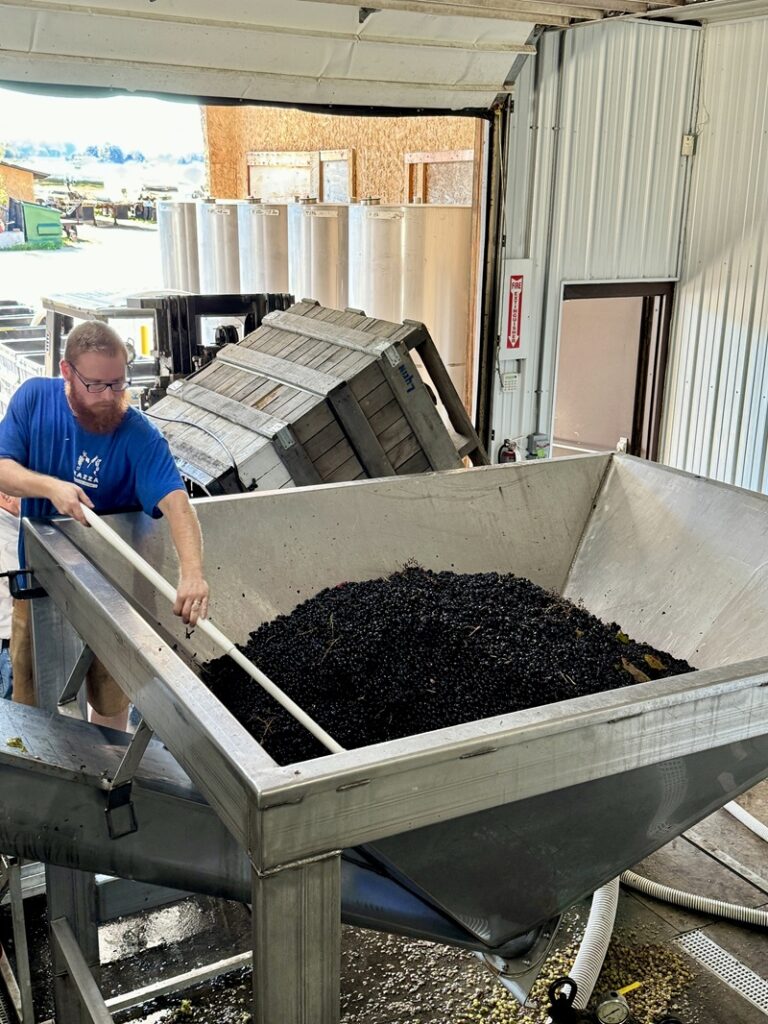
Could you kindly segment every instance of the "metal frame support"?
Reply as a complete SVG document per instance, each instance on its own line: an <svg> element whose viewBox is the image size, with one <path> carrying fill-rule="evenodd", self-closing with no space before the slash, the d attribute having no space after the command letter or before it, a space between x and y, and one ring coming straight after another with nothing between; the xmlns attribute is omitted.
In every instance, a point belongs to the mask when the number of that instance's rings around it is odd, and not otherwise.
<svg viewBox="0 0 768 1024"><path fill-rule="evenodd" d="M59 364L63 350L63 337L72 329L74 321L72 317L48 308L46 314L45 365L45 376L57 376L59 372Z"/></svg>
<svg viewBox="0 0 768 1024"><path fill-rule="evenodd" d="M57 1024L92 1024L103 1019L89 1016L72 979L67 959L62 953L53 928L53 923L61 919L69 923L69 933L79 945L79 956L88 967L98 971L99 963L96 882L93 874L46 865L46 890L53 949L54 998ZM72 680L71 665L81 666L84 659L83 642L51 598L42 598L31 602L31 617L35 683L38 705L56 713L62 679ZM84 706L84 693L81 697Z"/></svg>
<svg viewBox="0 0 768 1024"><path fill-rule="evenodd" d="M72 666L77 664L82 655L83 641L61 613L51 598L47 597L30 601L30 615L33 651L35 688L38 706L56 712L62 691L61 680L71 678ZM85 699L83 693L80 707L85 718Z"/></svg>
<svg viewBox="0 0 768 1024"><path fill-rule="evenodd" d="M99 994L102 1006L102 1016L94 1016L92 999L93 987L98 992L97 982L94 976L99 970L98 928L96 922L96 892L95 879L92 874L47 865L46 870L46 883L48 903L48 914L52 939L54 998L57 1024L111 1024L111 1019Z"/></svg>
<svg viewBox="0 0 768 1024"><path fill-rule="evenodd" d="M80 1019L89 1024L113 1024L111 1015L70 925L67 919L63 917L51 920L51 932L53 943L54 963L58 962L64 965L70 995L76 999L79 1005ZM60 1021L58 1006L56 1022Z"/></svg>
<svg viewBox="0 0 768 1024"><path fill-rule="evenodd" d="M131 784L145 752L154 734L152 730L143 718L142 718L115 773L110 785L110 789L115 789L127 784Z"/></svg>
<svg viewBox="0 0 768 1024"><path fill-rule="evenodd" d="M21 876L21 862L17 857L3 856L0 860L4 880L7 884L11 909L13 934L15 950L17 978L21 1015L21 1024L34 1024L34 1013L30 966L25 921Z"/></svg>
<svg viewBox="0 0 768 1024"><path fill-rule="evenodd" d="M94 659L94 654L88 646L84 644L81 652L58 699L58 707L62 708L76 699Z"/></svg>
<svg viewBox="0 0 768 1024"><path fill-rule="evenodd" d="M107 790L107 798L106 817L110 838L117 839L136 831L138 826L131 796L134 776L144 754L153 736L153 731L142 719Z"/></svg>
<svg viewBox="0 0 768 1024"><path fill-rule="evenodd" d="M339 1002L341 922L340 853L325 858L296 864L268 874L253 873L253 964L254 1024L337 1024L341 1018Z"/></svg>

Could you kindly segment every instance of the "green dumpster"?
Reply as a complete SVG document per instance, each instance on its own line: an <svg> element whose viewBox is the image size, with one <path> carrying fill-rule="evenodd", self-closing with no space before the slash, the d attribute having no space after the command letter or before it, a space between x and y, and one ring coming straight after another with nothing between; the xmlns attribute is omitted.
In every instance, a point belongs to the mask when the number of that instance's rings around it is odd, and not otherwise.
<svg viewBox="0 0 768 1024"><path fill-rule="evenodd" d="M60 211L44 206L31 203L22 202L26 242L31 242L58 239L62 237L61 215Z"/></svg>

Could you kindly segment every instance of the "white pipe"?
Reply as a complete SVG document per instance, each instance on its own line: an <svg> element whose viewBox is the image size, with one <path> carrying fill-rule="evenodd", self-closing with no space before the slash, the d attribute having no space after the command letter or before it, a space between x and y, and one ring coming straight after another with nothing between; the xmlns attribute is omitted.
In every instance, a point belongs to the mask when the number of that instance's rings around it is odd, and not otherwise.
<svg viewBox="0 0 768 1024"><path fill-rule="evenodd" d="M208 636L224 653L230 657L287 711L332 753L344 752L344 748L340 745L259 669L243 656L232 641L207 619L199 619L195 627ZM176 600L176 589L132 548L110 527L90 509L81 503L81 508L88 523L100 536L116 550L164 596L173 604Z"/></svg>
<svg viewBox="0 0 768 1024"><path fill-rule="evenodd" d="M768 928L768 912L756 908L746 907L715 900L665 886L642 877L630 871L625 871L620 877L623 884L653 898L677 905L705 914L756 926Z"/></svg>
<svg viewBox="0 0 768 1024"><path fill-rule="evenodd" d="M577 986L577 990L573 1005L574 1009L586 1009L604 962L611 939L616 916L620 886L618 876L593 894L589 918L581 945L570 974Z"/></svg>
<svg viewBox="0 0 768 1024"><path fill-rule="evenodd" d="M724 806L724 809L737 819L755 834L768 843L768 826L764 823L753 816L744 808L735 801L731 801Z"/></svg>

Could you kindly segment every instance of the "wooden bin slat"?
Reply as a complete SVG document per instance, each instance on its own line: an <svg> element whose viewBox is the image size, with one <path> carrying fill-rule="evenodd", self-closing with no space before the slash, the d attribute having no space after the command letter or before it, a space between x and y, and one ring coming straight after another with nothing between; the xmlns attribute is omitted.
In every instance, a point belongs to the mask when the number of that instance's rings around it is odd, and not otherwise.
<svg viewBox="0 0 768 1024"><path fill-rule="evenodd" d="M280 383L288 384L322 397L342 382L339 378L316 370L310 370L287 360L251 350L242 350L238 345L226 345L218 356L223 362L255 371L271 378Z"/></svg>
<svg viewBox="0 0 768 1024"><path fill-rule="evenodd" d="M328 399L348 438L361 464L372 477L395 475L394 468L386 453L381 441L377 436L350 388L344 383L329 394Z"/></svg>
<svg viewBox="0 0 768 1024"><path fill-rule="evenodd" d="M402 470L400 467L414 456L423 455L417 440L412 435L408 435L396 444L387 454L397 468L396 472L402 476Z"/></svg>
<svg viewBox="0 0 768 1024"><path fill-rule="evenodd" d="M338 324L328 324L324 321L288 312L275 311L266 315L265 321L271 327L278 327L291 333L300 334L312 338L317 338L366 354L377 355L388 346L388 339L377 339L368 332L361 331L355 328Z"/></svg>
<svg viewBox="0 0 768 1024"><path fill-rule="evenodd" d="M344 438L343 430L337 420L333 419L319 431L303 443L309 457L315 462Z"/></svg>
<svg viewBox="0 0 768 1024"><path fill-rule="evenodd" d="M296 484L300 486L321 483L321 478L311 460L287 423L213 392L190 381L186 381L174 394L195 406L229 420L268 440L275 438L276 453Z"/></svg>
<svg viewBox="0 0 768 1024"><path fill-rule="evenodd" d="M405 475L413 473L420 473L429 471L430 467L427 459L423 452L419 452L401 464L397 466L397 471L398 475Z"/></svg>
<svg viewBox="0 0 768 1024"><path fill-rule="evenodd" d="M396 350L400 360L396 366L385 356L380 363L384 376L389 382L402 410L422 448L431 467L435 469L457 468L461 466L461 460L439 417L436 409L404 346L400 345Z"/></svg>
<svg viewBox="0 0 768 1024"><path fill-rule="evenodd" d="M264 437L270 439L279 431L287 426L286 422L270 416L258 410L231 399L191 381L181 383L181 387L174 391L174 395L183 399L196 407L215 413Z"/></svg>

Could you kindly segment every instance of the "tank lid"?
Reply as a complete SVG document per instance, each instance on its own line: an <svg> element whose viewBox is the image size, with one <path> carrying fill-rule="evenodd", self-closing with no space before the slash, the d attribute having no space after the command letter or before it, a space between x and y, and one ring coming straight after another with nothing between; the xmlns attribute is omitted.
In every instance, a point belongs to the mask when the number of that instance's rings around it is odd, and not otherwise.
<svg viewBox="0 0 768 1024"><path fill-rule="evenodd" d="M378 197L367 196L369 197L362 198L360 201L361 204L370 206L381 205L381 199Z"/></svg>
<svg viewBox="0 0 768 1024"><path fill-rule="evenodd" d="M249 196L248 201L250 203L256 204L260 204L262 203L262 199L261 197Z"/></svg>
<svg viewBox="0 0 768 1024"><path fill-rule="evenodd" d="M301 197L298 199L299 203L306 205L317 204L318 200L316 197Z"/></svg>

